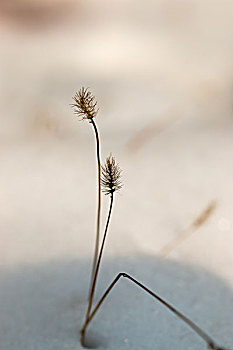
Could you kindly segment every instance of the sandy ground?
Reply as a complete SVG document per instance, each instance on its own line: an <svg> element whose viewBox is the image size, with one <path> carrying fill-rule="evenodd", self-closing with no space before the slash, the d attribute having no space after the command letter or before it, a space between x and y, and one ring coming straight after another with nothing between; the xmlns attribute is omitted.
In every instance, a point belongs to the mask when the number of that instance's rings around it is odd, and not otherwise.
<svg viewBox="0 0 233 350"><path fill-rule="evenodd" d="M209 2L192 1L190 6L184 6L185 16L179 17L179 7L186 2L176 1L178 9L169 28L170 2L156 2L156 12L152 1L147 1L145 9L138 0L132 16L130 2L118 7L114 0L111 6L104 2L89 1L78 11L78 22L73 18L45 34L32 28L10 27L3 22L1 34L4 49L1 53L2 70L0 152L1 161L0 264L0 350L47 350L80 349L79 333L85 314L94 240L96 208L96 178L95 145L91 125L77 120L69 105L74 92L83 85L90 86L97 98L100 110L96 119L101 136L101 150L103 160L112 151L123 170L124 189L115 197L114 209L96 295L96 300L118 272L125 271L130 273L182 311L206 331L221 345L228 349L233 349L233 277L232 166L233 144L232 93L232 48L229 37L231 5L223 0L221 8L215 0L209 13ZM150 297L125 280L121 280L107 300L89 328L87 341L100 349L160 350L205 349L205 344L185 325ZM216 208L207 221L163 258L159 256L161 249L189 227L192 222L212 201L216 201ZM102 229L108 208L108 198L103 196ZM155 26L152 14L158 14ZM138 23L144 24L139 31Z"/></svg>

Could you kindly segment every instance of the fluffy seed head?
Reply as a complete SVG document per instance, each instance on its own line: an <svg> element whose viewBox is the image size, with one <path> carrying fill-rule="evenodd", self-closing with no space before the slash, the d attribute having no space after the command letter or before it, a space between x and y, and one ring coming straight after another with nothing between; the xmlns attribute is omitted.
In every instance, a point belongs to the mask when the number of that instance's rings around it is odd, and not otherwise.
<svg viewBox="0 0 233 350"><path fill-rule="evenodd" d="M101 180L102 190L106 195L111 194L121 189L123 185L121 181L121 173L122 171L119 166L116 162L114 157L110 154L110 156L106 158L106 160L104 166L101 166L102 170L102 175Z"/></svg>
<svg viewBox="0 0 233 350"><path fill-rule="evenodd" d="M98 111L97 107L97 103L95 100L95 96L86 88L82 87L75 95L73 98L74 102L71 106L74 107L74 113L81 117L82 121L83 119L87 119L90 121L97 115Z"/></svg>

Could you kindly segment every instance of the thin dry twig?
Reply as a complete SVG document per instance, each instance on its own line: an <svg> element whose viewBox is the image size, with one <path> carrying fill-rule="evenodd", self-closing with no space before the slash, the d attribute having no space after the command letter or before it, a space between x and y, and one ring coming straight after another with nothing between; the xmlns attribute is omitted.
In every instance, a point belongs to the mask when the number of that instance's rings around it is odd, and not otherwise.
<svg viewBox="0 0 233 350"><path fill-rule="evenodd" d="M139 151L156 137L162 133L166 132L166 130L172 126L176 121L180 119L180 115L182 114L182 110L177 106L170 108L160 115L160 116L146 124L146 125L134 134L127 142L125 146L126 152L133 154L137 153Z"/></svg>
<svg viewBox="0 0 233 350"><path fill-rule="evenodd" d="M89 316L86 321L85 328L89 324L108 295L116 284L120 279L122 277L127 278L135 284L153 297L167 308L185 323L200 337L205 341L209 349L216 350L228 350L218 346L212 338L198 326L192 321L178 310L162 298L157 294L151 290L134 278L125 272L120 272L110 284L100 299L97 303L95 308ZM83 330L82 329L81 334L82 334Z"/></svg>
<svg viewBox="0 0 233 350"><path fill-rule="evenodd" d="M100 140L98 130L96 124L94 120L98 112L97 106L97 102L95 100L95 96L86 88L82 87L75 95L73 98L74 104L70 105L74 108L75 113L82 118L82 120L86 119L93 125L96 141L96 151L98 174L98 197L97 212L96 233L94 254L92 266L92 272L90 286L90 290L91 287L97 262L99 248L100 232L100 226L101 204L101 171L100 148ZM90 296L90 291L89 292L89 298Z"/></svg>
<svg viewBox="0 0 233 350"><path fill-rule="evenodd" d="M85 343L85 335L87 326L89 323L89 318L93 302L98 275L103 252L108 230L111 215L113 206L114 192L118 191L122 187L121 178L121 170L119 166L116 162L114 157L110 156L106 159L105 166L102 166L102 180L101 178L102 186L102 191L110 195L110 203L109 210L104 233L101 246L98 257L92 281L91 288L89 296L88 306L85 321L81 331L81 343L84 347Z"/></svg>
<svg viewBox="0 0 233 350"><path fill-rule="evenodd" d="M187 228L169 242L158 252L158 256L163 257L167 256L173 250L176 248L185 240L192 234L198 230L209 218L212 214L216 208L217 204L217 201L211 201L205 209Z"/></svg>

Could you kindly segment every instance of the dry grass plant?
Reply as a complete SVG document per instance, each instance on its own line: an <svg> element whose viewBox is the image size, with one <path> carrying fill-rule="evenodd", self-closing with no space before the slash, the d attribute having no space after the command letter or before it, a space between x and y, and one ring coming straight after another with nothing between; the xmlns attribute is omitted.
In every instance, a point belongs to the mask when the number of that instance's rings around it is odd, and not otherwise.
<svg viewBox="0 0 233 350"><path fill-rule="evenodd" d="M101 306L105 299L122 276L123 277L128 279L162 304L184 322L200 337L204 340L209 349L218 350L226 350L225 348L218 346L212 338L197 325L173 306L143 284L128 274L124 272L119 273L110 284L105 291L100 299L96 304L94 308L92 308L93 300L95 292L97 279L102 258L111 216L112 212L114 198L114 194L122 188L121 174L121 170L115 159L111 154L106 160L105 164L101 167L100 160L100 142L96 125L93 118L98 114L97 103L90 91L86 88L82 88L73 97L74 101L73 106L76 114L82 118L87 120L93 125L95 133L97 146L98 181L98 196L97 219L96 239L95 252L93 262L92 276L90 285L87 311L83 326L81 330L81 345L85 348L85 340L87 327ZM103 193L110 196L110 200L109 209L104 232L100 248L99 247L100 218L101 198L101 185ZM194 221L193 225L197 228L206 220L214 208L211 205L203 214Z"/></svg>
<svg viewBox="0 0 233 350"><path fill-rule="evenodd" d="M71 106L74 108L74 112L83 120L88 120L92 125L94 129L95 136L96 142L96 154L98 173L98 178L97 182L98 190L97 218L96 227L96 235L94 255L93 259L92 272L91 280L93 280L95 269L97 263L99 246L100 234L100 226L101 204L101 170L100 147L100 140L97 126L94 119L98 112L97 105L97 101L95 101L95 96L86 88L82 87L75 95L73 98L74 102Z"/></svg>

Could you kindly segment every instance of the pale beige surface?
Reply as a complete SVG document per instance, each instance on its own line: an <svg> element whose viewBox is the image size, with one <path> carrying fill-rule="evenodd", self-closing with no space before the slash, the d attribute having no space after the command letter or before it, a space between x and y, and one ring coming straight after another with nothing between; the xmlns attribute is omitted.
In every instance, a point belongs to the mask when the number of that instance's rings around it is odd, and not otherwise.
<svg viewBox="0 0 233 350"><path fill-rule="evenodd" d="M95 146L91 126L85 122L78 122L69 105L74 94L82 85L91 87L97 98L100 109L97 122L101 135L103 159L111 151L117 158L123 170L124 187L116 199L99 288L103 289L120 269L128 270L191 316L217 340L228 348L233 346L232 329L233 243L232 200L233 187L232 178L233 130L232 107L232 28L233 6L230 1L110 1L79 2L61 21L59 16L51 23L37 21L36 27L30 22L16 21L10 13L2 15L1 28L1 82L0 129L1 178L0 247L2 279L1 286L0 340L1 350L60 349L79 349L76 332L82 321L94 238L96 187ZM205 348L185 327L180 329L163 311L159 324L154 323L154 309L149 299L133 289L133 297L129 295L128 284L122 284L100 318L92 325L103 338L108 334L107 349L152 349L155 343L162 349L196 349ZM216 210L206 223L163 260L157 258L160 249L191 224L193 220L213 200L217 201ZM103 198L103 225L108 202ZM107 319L115 316L114 327ZM128 301L136 299L137 303L130 306ZM171 328L173 333L168 340L167 334Z"/></svg>

